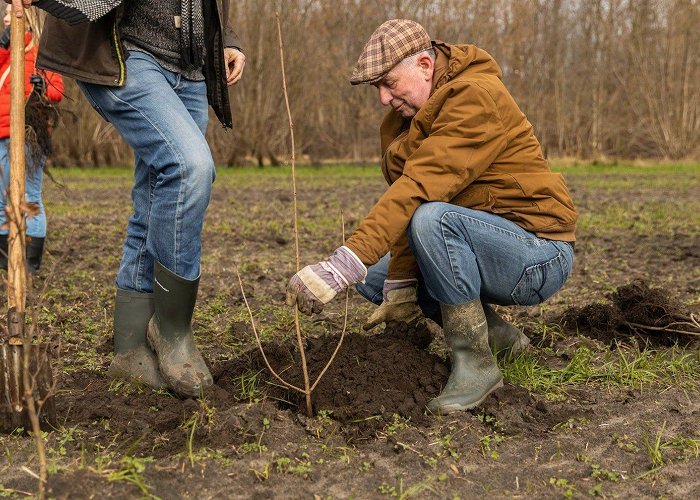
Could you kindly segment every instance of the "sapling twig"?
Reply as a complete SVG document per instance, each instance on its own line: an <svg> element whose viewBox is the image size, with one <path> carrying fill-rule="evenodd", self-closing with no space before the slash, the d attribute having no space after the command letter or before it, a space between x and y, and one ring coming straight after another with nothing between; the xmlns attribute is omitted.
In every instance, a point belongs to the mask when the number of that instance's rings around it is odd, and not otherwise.
<svg viewBox="0 0 700 500"><path fill-rule="evenodd" d="M303 393L305 396L307 415L313 417L312 393L334 360L342 344L347 328L347 323L349 299L349 292L346 290L345 303L345 311L342 331L337 345L329 360L312 385L309 381L308 366L301 330L298 307L294 307L295 330L304 380L304 389L285 381L272 367L264 351L255 323L253 314L246 297L242 281L236 264L236 271L243 299L247 309L257 344L267 368L276 379L287 388ZM295 163L295 152L294 129L287 91L283 49L279 13L276 13L276 18L281 64L283 89L290 130L291 150L292 195L293 205L293 223L295 242L296 270L298 271L300 267L299 234L298 227L296 178ZM343 245L345 241L343 216L341 211L341 235Z"/></svg>

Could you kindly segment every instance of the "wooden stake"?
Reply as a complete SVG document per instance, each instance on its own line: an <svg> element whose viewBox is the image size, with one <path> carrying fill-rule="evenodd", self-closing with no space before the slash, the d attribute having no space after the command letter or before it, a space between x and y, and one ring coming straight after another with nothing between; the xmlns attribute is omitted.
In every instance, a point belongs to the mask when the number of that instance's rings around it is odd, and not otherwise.
<svg viewBox="0 0 700 500"><path fill-rule="evenodd" d="M41 424L55 425L54 391L53 380L49 358L50 349L35 342L32 329L25 333L25 314L27 282L25 232L26 224L23 203L25 191L25 18L12 14L11 19L10 83L11 87L10 112L10 183L8 190L7 220L9 225L8 246L8 322L6 339L0 333L0 432L12 432L19 428L32 432L37 452L40 470L37 492L38 499L45 499L45 487L48 476L48 467L41 428Z"/></svg>

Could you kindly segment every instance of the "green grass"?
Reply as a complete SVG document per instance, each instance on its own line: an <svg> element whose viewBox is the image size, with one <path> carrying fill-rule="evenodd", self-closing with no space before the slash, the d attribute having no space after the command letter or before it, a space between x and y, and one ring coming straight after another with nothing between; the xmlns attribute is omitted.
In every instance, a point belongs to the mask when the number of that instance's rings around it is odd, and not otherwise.
<svg viewBox="0 0 700 500"><path fill-rule="evenodd" d="M673 385L695 390L700 374L700 360L696 353L673 349L660 351L649 349L641 350L637 347L618 347L614 351L594 349L584 344L572 347L572 352L568 353L569 361L564 367L555 367L547 366L551 359L556 359L557 353L548 348L532 349L526 351L508 363L503 363L501 367L504 377L512 383L525 387L532 392L544 394L553 399L564 399L567 387L585 384L598 384L604 387L631 387L640 389L652 385L667 387Z"/></svg>

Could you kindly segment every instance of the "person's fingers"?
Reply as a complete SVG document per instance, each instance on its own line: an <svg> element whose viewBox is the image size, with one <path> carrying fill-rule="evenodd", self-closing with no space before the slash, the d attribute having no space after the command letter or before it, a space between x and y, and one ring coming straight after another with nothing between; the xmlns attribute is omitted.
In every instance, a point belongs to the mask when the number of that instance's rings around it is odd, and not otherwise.
<svg viewBox="0 0 700 500"><path fill-rule="evenodd" d="M236 83L241 79L245 62L245 55L237 49L225 49L226 69L226 75L227 85L232 85Z"/></svg>
<svg viewBox="0 0 700 500"><path fill-rule="evenodd" d="M228 81L230 86L236 83L242 78L243 71L245 64L245 58L240 58L236 60L236 61L231 71L230 77Z"/></svg>
<svg viewBox="0 0 700 500"><path fill-rule="evenodd" d="M363 326L363 330L367 331L376 326L386 321L386 315L384 309L381 304L368 319Z"/></svg>

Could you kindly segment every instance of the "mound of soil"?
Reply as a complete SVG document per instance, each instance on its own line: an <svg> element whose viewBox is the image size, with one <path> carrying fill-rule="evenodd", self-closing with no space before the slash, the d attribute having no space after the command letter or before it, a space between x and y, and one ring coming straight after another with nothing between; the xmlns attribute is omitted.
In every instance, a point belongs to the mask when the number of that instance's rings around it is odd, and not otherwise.
<svg viewBox="0 0 700 500"><path fill-rule="evenodd" d="M628 284L620 287L608 296L610 303L593 303L579 307L572 307L565 311L560 320L568 329L577 330L583 335L609 343L642 336L643 343L649 345L669 346L679 342L688 342L692 337L683 338L674 332L664 329L674 330L678 322L687 322L688 314L684 313L670 291L663 288L651 288L644 280L636 280Z"/></svg>
<svg viewBox="0 0 700 500"><path fill-rule="evenodd" d="M398 416L419 425L429 422L424 412L426 403L440 392L449 374L449 369L442 359L426 350L431 341L430 331L423 324L412 328L403 323L387 327L383 333L370 336L347 334L334 360L313 393L314 413L327 409L332 418L340 423L344 433L353 436L367 436L382 428ZM266 355L271 365L286 381L299 387L304 386L299 353L295 345L265 345ZM307 340L306 355L310 381L312 385L335 351L338 341L338 337L322 337ZM262 372L269 382L265 390L269 397L279 401L282 407L305 413L305 400L303 394L285 389L266 371ZM226 386L225 380L235 380L241 368L240 363L234 363L220 366L215 375L219 386ZM248 369L264 369L264 363L259 353L251 351Z"/></svg>

